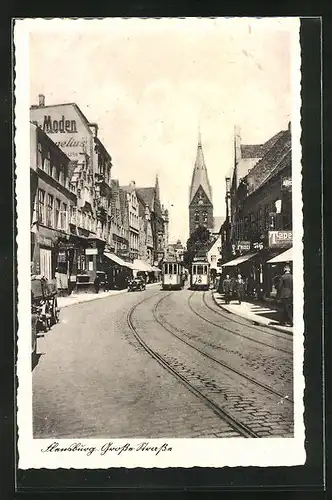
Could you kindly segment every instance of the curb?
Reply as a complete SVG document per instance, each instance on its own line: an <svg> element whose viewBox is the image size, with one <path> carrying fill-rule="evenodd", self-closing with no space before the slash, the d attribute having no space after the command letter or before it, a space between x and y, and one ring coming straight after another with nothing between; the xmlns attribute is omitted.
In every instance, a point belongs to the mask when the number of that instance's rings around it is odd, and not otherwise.
<svg viewBox="0 0 332 500"><path fill-rule="evenodd" d="M254 320L245 316L235 313L237 312L232 312L227 309L221 304L218 303L215 297L215 293L211 293L214 301L216 305L229 314L233 314L246 320L257 326L262 326L285 334L292 335L293 335L293 328L291 331L283 329L283 327L282 326L274 325L267 324L258 320Z"/></svg>
<svg viewBox="0 0 332 500"><path fill-rule="evenodd" d="M91 297L88 299L78 300L72 303L66 304L59 306L60 310L65 308L92 301L105 299L110 297L119 295L125 293L127 293L127 288L126 288L122 290L116 291L118 293L111 293L107 295L101 296L97 293L96 296ZM147 289L151 288L156 285L160 285L160 283L153 283L155 284L147 285Z"/></svg>

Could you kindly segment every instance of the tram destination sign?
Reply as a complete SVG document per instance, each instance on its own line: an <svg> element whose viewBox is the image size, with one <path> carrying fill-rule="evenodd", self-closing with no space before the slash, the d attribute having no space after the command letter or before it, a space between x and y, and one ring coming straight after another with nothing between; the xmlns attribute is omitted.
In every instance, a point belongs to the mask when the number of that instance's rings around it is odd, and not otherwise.
<svg viewBox="0 0 332 500"><path fill-rule="evenodd" d="M269 247L271 248L290 247L292 246L292 231L269 231L268 236Z"/></svg>

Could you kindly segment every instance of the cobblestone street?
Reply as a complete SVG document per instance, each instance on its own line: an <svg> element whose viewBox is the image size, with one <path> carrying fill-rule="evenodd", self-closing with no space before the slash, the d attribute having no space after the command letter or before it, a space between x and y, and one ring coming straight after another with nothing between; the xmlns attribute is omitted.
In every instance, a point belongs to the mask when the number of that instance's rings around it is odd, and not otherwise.
<svg viewBox="0 0 332 500"><path fill-rule="evenodd" d="M60 313L60 322L38 339L37 362L33 372L33 421L35 438L90 438L232 437L289 437L293 436L292 369L292 336L263 327L256 327L242 319L224 313L212 299L211 292L194 292L190 290L163 292L157 284L143 292L119 294L63 308Z"/></svg>

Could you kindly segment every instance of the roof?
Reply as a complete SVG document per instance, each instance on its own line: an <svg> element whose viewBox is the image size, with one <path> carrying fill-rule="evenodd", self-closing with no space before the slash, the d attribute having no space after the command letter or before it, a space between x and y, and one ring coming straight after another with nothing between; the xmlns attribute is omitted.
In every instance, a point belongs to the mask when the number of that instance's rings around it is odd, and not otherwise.
<svg viewBox="0 0 332 500"><path fill-rule="evenodd" d="M271 138L263 144L255 145L241 145L241 157L244 159L249 159L262 158L266 154L268 150L272 148L273 146L278 140L283 133L282 131L276 134Z"/></svg>
<svg viewBox="0 0 332 500"><path fill-rule="evenodd" d="M145 206L146 206L144 202L141 198L142 197L137 196L138 202L139 212L139 216L143 218L145 217Z"/></svg>
<svg viewBox="0 0 332 500"><path fill-rule="evenodd" d="M208 252L212 248L219 238L219 234L218 236L215 236L209 243L205 248L206 252Z"/></svg>
<svg viewBox="0 0 332 500"><path fill-rule="evenodd" d="M284 130L278 134L278 138L264 156L251 170L248 174L247 177L249 192L252 192L257 189L269 179L274 176L277 170L280 171L281 167L285 167L291 159L291 135L290 130Z"/></svg>
<svg viewBox="0 0 332 500"><path fill-rule="evenodd" d="M241 145L241 157L237 165L237 176L238 182L247 175L255 168L258 163L275 145L283 135L285 131L280 131L267 141L263 144L255 145Z"/></svg>
<svg viewBox="0 0 332 500"><path fill-rule="evenodd" d="M217 216L213 217L213 232L215 233L220 231L221 227L225 220L225 216Z"/></svg>
<svg viewBox="0 0 332 500"><path fill-rule="evenodd" d="M151 209L149 210L153 210L154 206L155 194L155 187L146 187L142 188L136 188L136 190L138 197L140 197L143 202Z"/></svg>
<svg viewBox="0 0 332 500"><path fill-rule="evenodd" d="M199 187L203 189L206 195L212 203L212 191L210 183L208 177L207 169L205 163L202 145L200 137L199 137L196 156L195 165L193 171L189 197L189 203L191 203Z"/></svg>

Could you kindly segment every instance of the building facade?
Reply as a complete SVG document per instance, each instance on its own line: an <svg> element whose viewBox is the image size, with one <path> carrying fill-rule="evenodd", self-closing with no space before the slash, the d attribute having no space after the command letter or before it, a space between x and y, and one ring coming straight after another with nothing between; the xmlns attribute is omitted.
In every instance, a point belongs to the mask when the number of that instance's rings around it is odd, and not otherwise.
<svg viewBox="0 0 332 500"><path fill-rule="evenodd" d="M156 176L155 187L143 187L137 188L137 194L149 211L153 245L153 265L158 266L165 257L165 251L168 238L168 225L169 221L168 210L164 208L160 201L160 193L158 176Z"/></svg>
<svg viewBox="0 0 332 500"><path fill-rule="evenodd" d="M111 212L111 170L112 166L111 157L98 137L98 125L89 121L75 103L69 103L46 106L44 95L40 95L38 105L30 107L30 119L38 129L44 132L53 142L69 159L69 178L77 198L77 204L70 209L70 231L79 238L77 265L70 278L78 289L83 290L92 286L98 274L103 273L103 254L106 244L111 240L109 235Z"/></svg>
<svg viewBox="0 0 332 500"><path fill-rule="evenodd" d="M228 179L226 185L226 220L222 227L221 235L222 239L222 259L225 269L229 261L233 268L243 272L254 286L259 288L261 295L267 295L271 292L273 284L272 268L267 262L283 250L292 246L292 194L291 190L292 178L291 130L290 123L288 129L278 133L264 145L264 155L254 165L243 177L239 179L238 162L236 157L231 187ZM235 144L239 138L235 135ZM240 257L240 261L235 260Z"/></svg>
<svg viewBox="0 0 332 500"><path fill-rule="evenodd" d="M70 277L77 267L77 249L79 248L78 239L72 236L76 228L76 218L72 219L71 217L77 204L77 198L74 187L70 180L70 160L41 129L30 123L30 169L31 231L31 274L43 275L50 280L56 279L59 290L67 291L70 286Z"/></svg>
<svg viewBox="0 0 332 500"><path fill-rule="evenodd" d="M121 189L126 192L127 196L128 217L129 221L129 233L128 237L129 243L129 255L131 260L138 259L139 253L139 234L140 230L139 211L139 205L138 198L136 192L136 185L135 181L131 181L128 186L121 186Z"/></svg>
<svg viewBox="0 0 332 500"><path fill-rule="evenodd" d="M205 163L202 145L201 138L199 135L196 158L192 178L189 195L189 236L200 226L203 226L212 232L214 228L213 206L212 197L212 189L208 177L207 169Z"/></svg>

